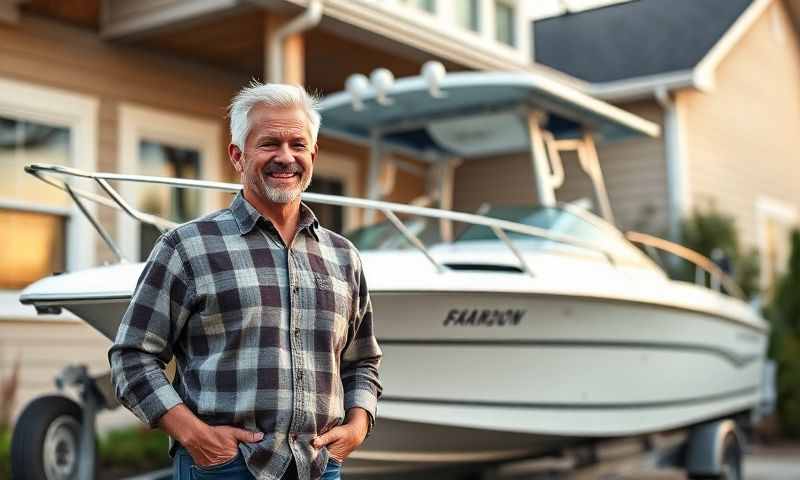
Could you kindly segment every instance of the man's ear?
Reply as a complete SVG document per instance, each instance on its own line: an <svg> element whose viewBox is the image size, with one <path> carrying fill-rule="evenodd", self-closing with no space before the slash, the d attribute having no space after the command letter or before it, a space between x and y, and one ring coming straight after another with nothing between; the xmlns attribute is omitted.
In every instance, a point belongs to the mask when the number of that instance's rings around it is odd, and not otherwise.
<svg viewBox="0 0 800 480"><path fill-rule="evenodd" d="M317 157L319 148L319 145L320 144L316 143L311 154L312 163L312 165L315 161Z"/></svg>
<svg viewBox="0 0 800 480"><path fill-rule="evenodd" d="M242 173L243 169L242 160L243 162L243 154L239 147L234 144L229 144L228 151L229 159L237 173Z"/></svg>

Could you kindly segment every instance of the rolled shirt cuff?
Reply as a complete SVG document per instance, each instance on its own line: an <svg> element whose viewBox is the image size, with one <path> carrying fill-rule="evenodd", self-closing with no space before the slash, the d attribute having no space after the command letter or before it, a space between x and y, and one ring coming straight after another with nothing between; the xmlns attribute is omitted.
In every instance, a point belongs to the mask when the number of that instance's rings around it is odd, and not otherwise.
<svg viewBox="0 0 800 480"><path fill-rule="evenodd" d="M156 389L140 402L136 405L131 406L131 411L142 421L152 428L157 427L160 419L170 409L183 402L171 384L165 383Z"/></svg>
<svg viewBox="0 0 800 480"><path fill-rule="evenodd" d="M358 384L351 390L345 392L344 399L345 412L354 407L359 407L363 409L368 413L370 420L369 430L371 431L375 421L378 397L370 384Z"/></svg>

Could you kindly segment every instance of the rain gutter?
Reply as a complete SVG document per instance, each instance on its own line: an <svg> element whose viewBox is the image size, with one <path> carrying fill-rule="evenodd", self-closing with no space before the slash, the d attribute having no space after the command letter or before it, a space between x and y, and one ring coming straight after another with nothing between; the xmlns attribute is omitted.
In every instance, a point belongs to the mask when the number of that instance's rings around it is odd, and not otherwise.
<svg viewBox="0 0 800 480"><path fill-rule="evenodd" d="M322 0L309 0L308 6L304 12L271 34L268 40L269 50L269 69L268 71L270 83L279 83L284 82L284 53L283 48L285 40L290 36L310 29L318 25L322 17L323 9Z"/></svg>

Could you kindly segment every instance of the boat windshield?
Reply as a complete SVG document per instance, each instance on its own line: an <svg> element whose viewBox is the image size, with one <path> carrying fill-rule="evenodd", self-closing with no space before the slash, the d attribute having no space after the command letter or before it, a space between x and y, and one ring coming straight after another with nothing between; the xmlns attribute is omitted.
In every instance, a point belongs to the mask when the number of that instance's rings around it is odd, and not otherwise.
<svg viewBox="0 0 800 480"><path fill-rule="evenodd" d="M554 233L573 237L616 255L639 259L642 254L626 240L612 227L604 224L602 220L591 218L589 214L585 216L562 207L546 207L513 206L509 207L493 207L483 215L535 227ZM414 248L390 222L384 221L353 231L347 235L360 250L390 250ZM442 243L438 220L418 217L404 219L404 225L427 246ZM489 227L454 223L455 244L483 241L500 241ZM507 232L508 236L524 250L534 250L561 245L567 248L577 248L540 237L535 237L513 232Z"/></svg>

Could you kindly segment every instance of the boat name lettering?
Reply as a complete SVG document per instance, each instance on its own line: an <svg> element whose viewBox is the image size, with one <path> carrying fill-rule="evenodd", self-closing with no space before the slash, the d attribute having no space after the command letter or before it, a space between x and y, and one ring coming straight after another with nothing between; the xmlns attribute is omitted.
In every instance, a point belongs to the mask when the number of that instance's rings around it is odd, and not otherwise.
<svg viewBox="0 0 800 480"><path fill-rule="evenodd" d="M517 309L498 310L494 309L451 309L448 313L443 323L444 326L483 326L488 327L499 326L499 327L519 325L527 310Z"/></svg>

